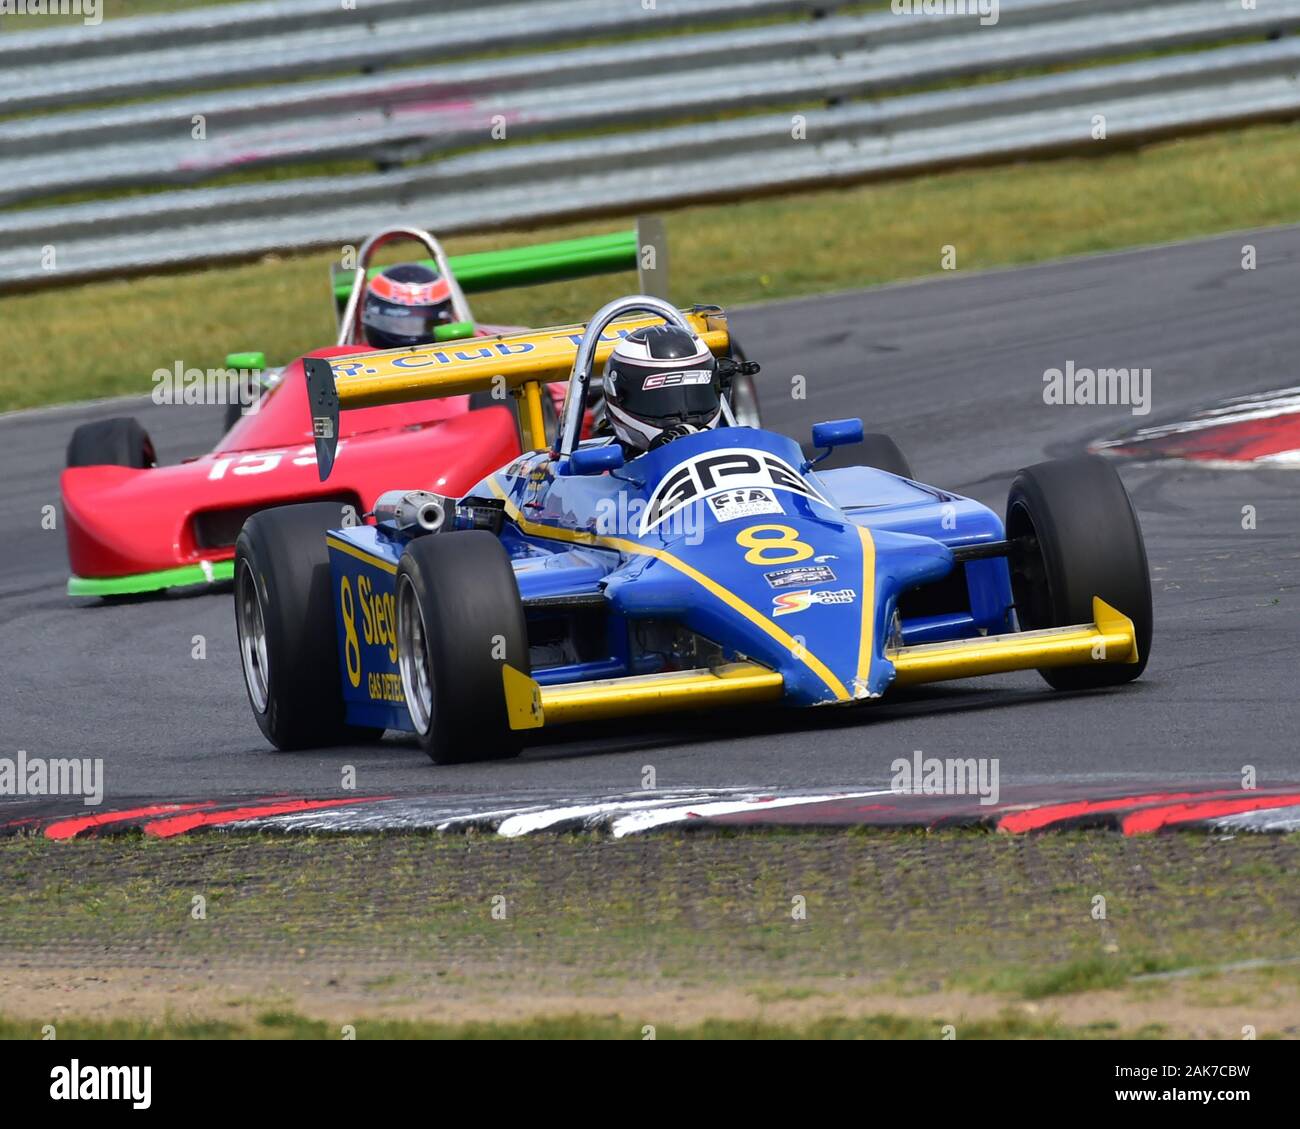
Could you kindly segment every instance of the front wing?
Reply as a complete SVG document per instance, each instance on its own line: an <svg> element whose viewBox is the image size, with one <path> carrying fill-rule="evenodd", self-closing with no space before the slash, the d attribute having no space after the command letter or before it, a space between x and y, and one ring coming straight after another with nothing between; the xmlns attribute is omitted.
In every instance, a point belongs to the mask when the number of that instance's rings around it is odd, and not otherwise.
<svg viewBox="0 0 1300 1129"><path fill-rule="evenodd" d="M523 730L558 724L721 706L726 707L778 701L784 696L782 674L754 663L738 662L705 669L544 686L509 665L503 665L503 685L512 729ZM1139 659L1133 622L1098 597L1093 597L1094 623L886 649L883 656L894 666L893 685L904 686L1032 669L1087 665L1093 662L1136 663Z"/></svg>

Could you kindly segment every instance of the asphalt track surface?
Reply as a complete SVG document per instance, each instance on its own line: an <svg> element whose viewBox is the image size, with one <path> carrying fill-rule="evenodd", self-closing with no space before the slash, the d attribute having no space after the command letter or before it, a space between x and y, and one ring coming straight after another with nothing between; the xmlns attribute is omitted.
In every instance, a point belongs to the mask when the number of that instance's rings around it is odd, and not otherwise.
<svg viewBox="0 0 1300 1129"><path fill-rule="evenodd" d="M595 795L641 788L644 766L654 766L658 787L855 788L888 786L892 760L910 755L1000 757L1001 786L1134 780L1238 782L1243 765L1254 765L1262 784L1299 778L1297 672L1300 655L1300 472L1279 470L1216 471L1178 464L1122 466L1142 522L1153 572L1156 637L1145 678L1119 691L1068 696L1052 692L1032 672L944 685L857 709L724 715L702 721L639 721L548 733L516 761L438 768L411 743L391 737L377 746L283 754L265 744L250 714L238 665L229 592L110 605L68 599L63 534L40 529L41 507L56 503L66 441L75 423L116 414L138 414L167 462L203 451L217 438L220 409L142 405L79 406L0 418L0 529L0 755L103 757L107 798L338 793L343 766L356 766L358 791L372 793ZM815 420L855 415L897 439L921 479L973 496L1001 511L1010 479L1019 466L1080 451L1089 440L1196 409L1219 398L1300 383L1300 227L999 272L949 275L925 282L739 310L732 326L764 369L759 379L768 426L804 438ZM1136 420L1128 407L1049 406L1042 401L1043 372L1069 360L1080 366L1151 367L1153 412ZM1246 241L1258 247L1258 270L1240 269ZM791 375L807 377L807 398L790 397ZM1245 505L1257 507L1257 529L1241 528ZM197 634L206 637L207 659L190 657Z"/></svg>

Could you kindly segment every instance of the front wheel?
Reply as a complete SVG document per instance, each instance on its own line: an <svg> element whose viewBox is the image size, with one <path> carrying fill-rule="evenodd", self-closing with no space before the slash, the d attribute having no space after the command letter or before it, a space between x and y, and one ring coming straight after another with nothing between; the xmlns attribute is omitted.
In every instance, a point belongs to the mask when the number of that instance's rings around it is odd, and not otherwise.
<svg viewBox="0 0 1300 1129"><path fill-rule="evenodd" d="M239 651L250 706L265 737L281 751L377 739L383 731L346 724L335 625L335 614L326 531L344 525L344 510L338 503L309 503L273 508L256 513L246 521L237 540L234 590Z"/></svg>
<svg viewBox="0 0 1300 1129"><path fill-rule="evenodd" d="M431 535L414 539L403 553L396 580L399 665L405 702L421 746L438 765L515 757L523 747L520 735L510 728L502 677L504 662L526 675L530 669L523 607L509 556L497 538L487 531L466 531Z"/></svg>
<svg viewBox="0 0 1300 1129"><path fill-rule="evenodd" d="M1152 603L1148 564L1141 530L1128 493L1112 464L1094 455L1043 462L1020 471L1010 488L1005 531L1014 548L1009 556L1013 594L1021 629L1033 630L1093 622L1092 597L1097 596L1128 617L1134 623L1137 661L1132 663L1096 663L1089 666L1044 669L1039 672L1052 687L1065 691L1120 685L1141 675L1149 658L1153 629Z"/></svg>

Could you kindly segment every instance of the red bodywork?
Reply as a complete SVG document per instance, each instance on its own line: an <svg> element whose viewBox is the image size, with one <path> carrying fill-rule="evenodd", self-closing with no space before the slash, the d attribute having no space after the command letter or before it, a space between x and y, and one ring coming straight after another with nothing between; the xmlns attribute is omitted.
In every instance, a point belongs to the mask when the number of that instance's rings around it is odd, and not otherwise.
<svg viewBox="0 0 1300 1129"><path fill-rule="evenodd" d="M286 368L279 383L225 435L212 452L181 464L143 469L108 466L69 468L62 473L61 486L72 574L85 578L113 578L233 559L235 541L245 519L258 510L281 504L328 499L351 503L360 515L371 510L378 495L392 489L426 489L456 497L521 452L514 412L505 406L470 411L468 395L348 411L341 415L339 458L328 483L319 482L301 358ZM365 351L361 346L323 348L307 356L328 357ZM562 400L562 384L547 389Z"/></svg>

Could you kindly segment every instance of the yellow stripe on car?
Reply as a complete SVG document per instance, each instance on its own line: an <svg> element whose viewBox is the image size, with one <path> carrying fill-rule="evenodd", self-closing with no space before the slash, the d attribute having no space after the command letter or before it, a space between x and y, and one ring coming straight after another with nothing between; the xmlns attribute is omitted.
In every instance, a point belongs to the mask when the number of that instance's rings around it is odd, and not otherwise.
<svg viewBox="0 0 1300 1129"><path fill-rule="evenodd" d="M862 544L863 562L860 598L861 618L859 651L854 693L855 697L867 697L870 684L870 670L874 644L874 625L875 607L874 592L875 570L875 545L869 529L858 525L858 533Z"/></svg>
<svg viewBox="0 0 1300 1129"><path fill-rule="evenodd" d="M350 544L336 538L327 536L326 540L329 547L344 553L366 564L380 569L394 575L397 573L397 566L386 560L369 554Z"/></svg>

